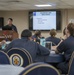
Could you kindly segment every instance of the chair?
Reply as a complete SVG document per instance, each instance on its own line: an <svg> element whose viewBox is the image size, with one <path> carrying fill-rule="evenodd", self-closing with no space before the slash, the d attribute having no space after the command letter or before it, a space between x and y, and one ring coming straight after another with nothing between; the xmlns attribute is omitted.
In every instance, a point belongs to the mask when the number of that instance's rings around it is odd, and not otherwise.
<svg viewBox="0 0 74 75"><path fill-rule="evenodd" d="M9 56L4 52L2 51L0 51L0 64L10 64Z"/></svg>
<svg viewBox="0 0 74 75"><path fill-rule="evenodd" d="M32 58L28 51L26 49L20 48L14 48L10 49L7 53L9 55L11 64L18 66L24 67L32 63Z"/></svg>
<svg viewBox="0 0 74 75"><path fill-rule="evenodd" d="M69 68L68 75L74 75L74 51L71 56L71 58L69 64Z"/></svg>
<svg viewBox="0 0 74 75"><path fill-rule="evenodd" d="M30 66L25 67L25 69L18 75L60 75L60 74L57 69L50 65L45 63L43 63L37 62L39 63L35 63L28 65Z"/></svg>

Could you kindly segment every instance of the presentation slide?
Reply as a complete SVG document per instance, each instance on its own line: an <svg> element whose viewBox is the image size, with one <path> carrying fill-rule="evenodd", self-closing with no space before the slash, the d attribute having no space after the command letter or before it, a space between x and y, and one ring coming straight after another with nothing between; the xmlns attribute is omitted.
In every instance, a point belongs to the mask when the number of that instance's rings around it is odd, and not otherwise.
<svg viewBox="0 0 74 75"><path fill-rule="evenodd" d="M56 29L56 11L44 11L40 12L33 12L33 30L45 30Z"/></svg>

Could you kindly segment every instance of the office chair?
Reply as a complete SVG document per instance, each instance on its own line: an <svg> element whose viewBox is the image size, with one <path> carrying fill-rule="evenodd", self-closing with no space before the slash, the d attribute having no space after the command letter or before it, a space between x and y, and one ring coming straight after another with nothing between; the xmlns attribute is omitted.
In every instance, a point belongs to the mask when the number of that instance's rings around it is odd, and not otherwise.
<svg viewBox="0 0 74 75"><path fill-rule="evenodd" d="M26 49L20 48L14 48L10 49L7 53L9 55L11 64L18 66L24 67L32 63L32 58L28 51Z"/></svg>
<svg viewBox="0 0 74 75"><path fill-rule="evenodd" d="M0 64L10 64L9 56L4 52L2 51L0 51Z"/></svg>
<svg viewBox="0 0 74 75"><path fill-rule="evenodd" d="M50 65L45 63L37 62L39 63L35 63L28 65L30 66L25 67L25 69L18 75L60 75L60 74L57 69Z"/></svg>

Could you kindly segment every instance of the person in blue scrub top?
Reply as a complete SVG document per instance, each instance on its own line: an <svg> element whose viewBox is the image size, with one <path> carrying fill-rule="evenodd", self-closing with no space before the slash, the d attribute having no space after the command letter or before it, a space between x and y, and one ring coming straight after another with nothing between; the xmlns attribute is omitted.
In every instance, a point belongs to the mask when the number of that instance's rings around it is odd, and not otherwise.
<svg viewBox="0 0 74 75"><path fill-rule="evenodd" d="M34 35L32 37L33 41L38 42L40 44L41 32L40 30L36 30Z"/></svg>
<svg viewBox="0 0 74 75"><path fill-rule="evenodd" d="M63 74L67 74L68 73L69 65L69 61L72 54L74 50L74 23L69 23L67 27L66 28L66 34L67 38L60 43L57 47L54 48L56 48L55 52L58 53L64 53L64 58L65 60L57 65L57 67L61 70Z"/></svg>
<svg viewBox="0 0 74 75"><path fill-rule="evenodd" d="M48 56L50 52L49 53L49 49L46 48L31 40L32 39L31 35L32 37L32 34L30 30L26 29L22 31L21 35L21 39L17 39L12 41L8 46L6 49L6 53L9 49L17 47L15 48L23 48L26 49L31 55L34 62L37 56L42 56L40 55L44 56Z"/></svg>
<svg viewBox="0 0 74 75"><path fill-rule="evenodd" d="M55 37L56 35L57 34L55 29L51 29L50 32L50 37L48 37L47 36L46 41L48 41L52 42L52 46L58 45L58 44L61 40L59 38Z"/></svg>

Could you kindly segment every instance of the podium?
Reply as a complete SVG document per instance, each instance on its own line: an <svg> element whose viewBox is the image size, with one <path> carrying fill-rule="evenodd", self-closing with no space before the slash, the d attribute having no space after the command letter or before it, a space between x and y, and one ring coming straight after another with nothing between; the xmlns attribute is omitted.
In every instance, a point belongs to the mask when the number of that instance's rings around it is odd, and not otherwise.
<svg viewBox="0 0 74 75"><path fill-rule="evenodd" d="M0 33L0 43L2 40L6 40L11 41L19 37L17 32L16 32L12 30L1 30Z"/></svg>

